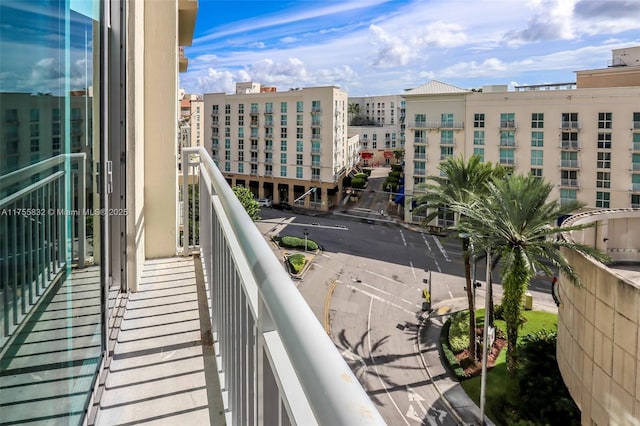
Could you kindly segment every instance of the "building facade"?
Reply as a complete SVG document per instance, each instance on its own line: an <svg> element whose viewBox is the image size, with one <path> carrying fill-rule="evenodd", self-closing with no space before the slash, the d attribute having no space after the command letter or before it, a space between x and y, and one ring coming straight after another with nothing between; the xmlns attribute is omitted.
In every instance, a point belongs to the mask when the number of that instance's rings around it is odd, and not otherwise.
<svg viewBox="0 0 640 426"><path fill-rule="evenodd" d="M349 97L349 122L348 133L350 137L359 136L361 151L361 165L365 167L373 167L392 164L398 161L398 157L393 153L404 149L405 141L405 100L399 95L387 95L385 96L357 97Z"/></svg>
<svg viewBox="0 0 640 426"><path fill-rule="evenodd" d="M428 175L439 174L438 164L447 157L480 155L485 161L500 164L517 173L531 174L544 178L556 186L551 196L563 202L580 201L589 209L640 207L640 84L630 76L640 76L640 65L578 72L578 83L566 83L516 87L512 92L504 85L485 86L481 91L465 90L434 81L405 93L409 135L406 145L406 184L405 221L418 223L423 217L412 215L412 200L422 192L420 186ZM627 49L628 57L640 56L640 48ZM439 217L438 226L450 226L450 218ZM591 80L591 74L601 76L606 73L608 79ZM620 84L636 84L627 87Z"/></svg>
<svg viewBox="0 0 640 426"><path fill-rule="evenodd" d="M277 92L275 88L261 87L257 82L238 83L236 94L213 93L204 95L204 140L214 160L232 186L244 186L250 188L256 198L271 198L275 203L286 202L306 208L325 210L338 203L342 196L343 179L357 163L359 154L357 138L347 138L347 93L335 87L316 87Z"/></svg>

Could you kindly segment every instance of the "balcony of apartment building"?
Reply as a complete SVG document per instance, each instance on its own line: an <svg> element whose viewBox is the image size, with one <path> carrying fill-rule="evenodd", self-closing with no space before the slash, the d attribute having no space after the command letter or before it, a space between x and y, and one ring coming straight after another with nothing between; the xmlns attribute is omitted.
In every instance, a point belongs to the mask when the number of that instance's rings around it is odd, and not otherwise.
<svg viewBox="0 0 640 426"><path fill-rule="evenodd" d="M638 121L634 120L632 123L632 127L630 127L634 130L640 130L640 121Z"/></svg>
<svg viewBox="0 0 640 426"><path fill-rule="evenodd" d="M415 146L416 145L426 145L427 143L427 138L423 136L415 136L413 140Z"/></svg>
<svg viewBox="0 0 640 426"><path fill-rule="evenodd" d="M267 127L272 127L274 126L274 122L272 117L270 118L265 118L264 126Z"/></svg>
<svg viewBox="0 0 640 426"><path fill-rule="evenodd" d="M561 124L561 130L564 131L577 131L581 130L581 126L579 122L577 121L573 121L569 120L571 121L562 121Z"/></svg>
<svg viewBox="0 0 640 426"><path fill-rule="evenodd" d="M410 127L410 128L417 129L429 129L427 121L418 120L416 121L411 122Z"/></svg>
<svg viewBox="0 0 640 426"><path fill-rule="evenodd" d="M581 149L581 144L576 140L562 140L560 146L561 149L564 150L576 151Z"/></svg>
<svg viewBox="0 0 640 426"><path fill-rule="evenodd" d="M579 187L577 178L561 178L560 183L560 187L565 188L571 188L578 189Z"/></svg>
<svg viewBox="0 0 640 426"><path fill-rule="evenodd" d="M579 169L580 167L579 160L575 159L561 159L560 163L560 167L562 168L575 169Z"/></svg>
<svg viewBox="0 0 640 426"><path fill-rule="evenodd" d="M444 121L429 121L427 122L418 122L422 124L421 128L422 127L431 130L437 130L441 129L448 130L460 130L464 128L464 122Z"/></svg>
<svg viewBox="0 0 640 426"><path fill-rule="evenodd" d="M508 131L509 130L516 130L517 128L517 122L514 120L501 120L499 124L499 128L501 131L504 130Z"/></svg>

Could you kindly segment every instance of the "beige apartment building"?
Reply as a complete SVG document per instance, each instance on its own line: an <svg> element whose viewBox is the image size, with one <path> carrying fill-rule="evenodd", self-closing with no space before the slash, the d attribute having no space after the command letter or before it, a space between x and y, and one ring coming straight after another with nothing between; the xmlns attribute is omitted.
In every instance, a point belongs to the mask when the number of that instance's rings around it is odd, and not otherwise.
<svg viewBox="0 0 640 426"><path fill-rule="evenodd" d="M531 173L556 185L552 196L561 202L578 201L584 203L587 209L640 207L640 47L614 50L610 67L598 70L577 71L577 82L522 86L509 91L506 85L484 86L482 90L472 91L433 81L405 93L408 130L406 157L405 221L418 222L423 218L412 214L412 202L421 191L419 186L430 175L439 174L438 164L447 157L480 155L485 161L502 164L517 173ZM437 219L439 226L449 225L452 218L443 216Z"/></svg>
<svg viewBox="0 0 640 426"><path fill-rule="evenodd" d="M365 167L374 167L392 164L396 162L394 151L403 149L405 142L405 101L401 95L384 95L386 96L349 97L349 122L348 133L350 137L358 135L361 148L361 164Z"/></svg>
<svg viewBox="0 0 640 426"><path fill-rule="evenodd" d="M232 186L244 186L250 188L257 198L271 198L274 203L285 202L306 208L325 210L338 203L342 196L343 179L352 171L359 159L359 149L357 137L347 137L347 93L335 87L318 87L294 89L282 92L273 87L264 87L255 82L237 83L236 94L214 93L204 95L204 142L222 173Z"/></svg>

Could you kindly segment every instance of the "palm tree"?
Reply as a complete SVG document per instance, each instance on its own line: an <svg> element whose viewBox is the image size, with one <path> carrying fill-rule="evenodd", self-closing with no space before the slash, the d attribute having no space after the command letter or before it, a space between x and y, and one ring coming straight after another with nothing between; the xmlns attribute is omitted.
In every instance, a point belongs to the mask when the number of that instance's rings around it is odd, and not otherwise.
<svg viewBox="0 0 640 426"><path fill-rule="evenodd" d="M507 330L507 369L510 376L515 376L518 364L516 348L519 328L522 322L522 307L523 297L532 277L540 270L550 277L553 273L552 267L556 268L575 284L580 285L579 276L560 251L560 247L566 247L592 257L600 261L607 261L606 255L593 247L565 240L560 236L560 232L583 228L587 226L559 227L554 225L558 218L578 210L582 205L578 203L560 204L556 201L546 202L553 187L542 179L531 176L514 175L507 179L495 180L488 185L488 196L472 195L473 201L464 203L458 203L452 208L466 218L461 224L462 229L475 236L474 241L480 246L490 250L500 257L503 292L502 303Z"/></svg>
<svg viewBox="0 0 640 426"><path fill-rule="evenodd" d="M450 157L440 164L441 176L429 176L428 180L432 182L421 186L428 192L416 200L418 205L413 211L426 211L426 217L423 223L428 224L450 205L454 203L464 205L471 201L474 194L480 195L486 193L487 184L491 179L504 176L504 169L500 166L495 167L490 163L484 163L481 157L473 155L466 163L462 156L456 158ZM473 285L471 281L470 242L469 237L461 238L465 270L466 288L469 310L469 344L468 349L470 359L477 359L476 340L475 302L473 295ZM454 215L454 229L460 222L460 215Z"/></svg>

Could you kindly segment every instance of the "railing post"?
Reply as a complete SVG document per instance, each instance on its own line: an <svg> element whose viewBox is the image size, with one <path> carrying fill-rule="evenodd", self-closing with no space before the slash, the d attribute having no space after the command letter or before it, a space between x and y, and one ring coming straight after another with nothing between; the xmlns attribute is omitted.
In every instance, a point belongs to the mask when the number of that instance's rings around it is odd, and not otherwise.
<svg viewBox="0 0 640 426"><path fill-rule="evenodd" d="M189 204L190 198L188 195L188 190L189 186L188 181L188 160L189 156L188 153L182 150L181 162L182 164L182 201L183 205L182 220L182 228L183 232L182 239L182 255L186 257L189 253L189 236L190 232L189 225Z"/></svg>
<svg viewBox="0 0 640 426"><path fill-rule="evenodd" d="M85 214L86 206L86 153L81 153L77 158L79 164L78 169L79 176L78 177L78 206L79 214L77 215L79 222L78 249L78 268L85 268L86 252L86 218Z"/></svg>

